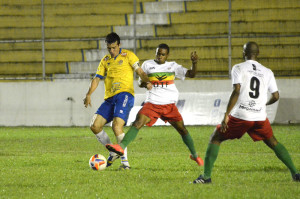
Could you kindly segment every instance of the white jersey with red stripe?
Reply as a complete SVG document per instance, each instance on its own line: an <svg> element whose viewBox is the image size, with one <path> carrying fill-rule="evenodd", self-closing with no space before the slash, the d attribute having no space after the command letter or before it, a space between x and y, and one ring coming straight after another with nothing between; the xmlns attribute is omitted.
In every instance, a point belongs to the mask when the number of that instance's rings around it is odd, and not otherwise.
<svg viewBox="0 0 300 199"><path fill-rule="evenodd" d="M268 98L268 92L273 93L278 91L277 85L275 79L273 72L269 69L265 67L258 62L253 60L248 60L244 62L236 65L232 68L232 84L241 84L239 97L235 106L231 112L231 115L235 117L243 120L252 121L264 121L267 115L266 112L266 105Z"/></svg>
<svg viewBox="0 0 300 199"><path fill-rule="evenodd" d="M167 62L167 61L163 64L159 64L152 60L148 60L143 63L141 67L148 76L151 82L153 87L150 91L148 89L146 93L146 98L145 102L149 102L153 104L163 105L168 104L176 103L178 100L179 93L176 87L174 82L175 78L180 78L178 79L184 80L187 69L180 65L175 62ZM141 79L138 80L141 81Z"/></svg>

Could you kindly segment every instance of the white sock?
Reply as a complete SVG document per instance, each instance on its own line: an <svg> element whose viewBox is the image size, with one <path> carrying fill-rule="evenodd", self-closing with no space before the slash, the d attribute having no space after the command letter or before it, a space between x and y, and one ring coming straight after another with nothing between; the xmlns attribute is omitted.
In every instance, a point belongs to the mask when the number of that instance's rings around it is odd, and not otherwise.
<svg viewBox="0 0 300 199"><path fill-rule="evenodd" d="M129 167L130 166L128 161L127 154L127 146L124 150L124 153L122 157L121 155L121 163L124 165ZM125 135L125 133L123 133L116 137L117 139L118 144L120 144L123 139Z"/></svg>
<svg viewBox="0 0 300 199"><path fill-rule="evenodd" d="M97 134L95 134L97 139L101 144L105 146L107 144L112 144L112 142L111 142L109 137L105 131L103 130ZM110 152L110 155L117 155L113 152Z"/></svg>
<svg viewBox="0 0 300 199"><path fill-rule="evenodd" d="M111 142L109 137L103 129L102 131L97 134L95 134L98 141L105 146L107 144L112 144L112 142Z"/></svg>

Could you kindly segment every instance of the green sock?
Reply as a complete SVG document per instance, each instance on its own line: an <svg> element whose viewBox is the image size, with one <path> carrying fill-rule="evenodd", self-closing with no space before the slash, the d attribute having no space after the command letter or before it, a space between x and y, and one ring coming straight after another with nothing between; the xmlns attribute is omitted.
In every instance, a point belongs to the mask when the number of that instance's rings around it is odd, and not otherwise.
<svg viewBox="0 0 300 199"><path fill-rule="evenodd" d="M120 144L120 145L124 150L128 145L128 144L134 140L138 133L139 129L135 128L137 127L131 126L127 133L125 135L123 139Z"/></svg>
<svg viewBox="0 0 300 199"><path fill-rule="evenodd" d="M273 149L277 157L287 166L290 171L292 176L293 176L297 173L297 169L296 169L290 156L289 153L285 147L280 143L278 143Z"/></svg>
<svg viewBox="0 0 300 199"><path fill-rule="evenodd" d="M211 177L212 169L217 158L220 146L215 144L209 143L208 147L207 148L205 157L204 166L204 178L207 179Z"/></svg>
<svg viewBox="0 0 300 199"><path fill-rule="evenodd" d="M182 138L184 142L190 151L193 157L193 158L197 158L198 156L194 147L194 143L192 138L189 133L187 134L182 136Z"/></svg>

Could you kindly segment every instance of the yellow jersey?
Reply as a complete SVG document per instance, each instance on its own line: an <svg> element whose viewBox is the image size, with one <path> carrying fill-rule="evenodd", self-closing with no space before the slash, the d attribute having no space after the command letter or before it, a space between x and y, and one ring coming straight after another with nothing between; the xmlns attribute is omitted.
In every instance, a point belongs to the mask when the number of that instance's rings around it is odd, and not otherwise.
<svg viewBox="0 0 300 199"><path fill-rule="evenodd" d="M117 94L122 92L126 92L130 93L134 96L134 88L133 84L134 78L134 70L133 65L139 62L138 57L132 52L128 50L124 49L120 49L120 53L113 59L110 54L104 56L100 62L96 73L96 77L103 79L106 75L104 82L105 88L105 94L104 99L109 98Z"/></svg>

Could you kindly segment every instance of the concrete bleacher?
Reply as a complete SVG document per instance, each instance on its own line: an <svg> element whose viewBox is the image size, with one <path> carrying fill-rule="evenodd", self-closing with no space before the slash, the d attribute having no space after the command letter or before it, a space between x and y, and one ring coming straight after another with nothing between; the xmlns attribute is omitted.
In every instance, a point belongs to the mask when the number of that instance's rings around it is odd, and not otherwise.
<svg viewBox="0 0 300 199"><path fill-rule="evenodd" d="M166 43L170 45L171 49L170 59L176 61L185 66L190 66L190 62L189 57L190 51L196 50L200 58L199 63L198 72L205 74L217 72L228 75L228 39L226 36L228 33L228 2L224 1L193 1L184 3L175 1L165 2L148 2L143 4L145 13L141 13L137 15L137 36L144 37L152 37L155 39L141 39L137 41L137 54L141 61L153 58L156 46L160 43ZM250 40L254 40L259 44L261 49L260 60L263 64L284 75L297 72L300 68L299 49L300 42L299 37L293 37L290 35L299 35L300 7L298 1L291 1L287 4L281 3L275 5L269 1L264 2L256 1L251 1L246 9L242 2L233 2L232 9L232 64L238 63L242 61L242 45ZM131 20L129 20L129 26L114 26L114 30L122 36L133 36L133 30ZM106 49L93 51L92 61L97 63L97 57L101 57L106 53ZM264 35L271 35L271 37L260 37ZM223 38L216 38L219 36L223 36ZM199 37L190 39L188 37ZM156 22L159 17L159 22Z"/></svg>
<svg viewBox="0 0 300 199"><path fill-rule="evenodd" d="M128 14L132 13L133 5L131 0L117 0L118 6L111 0L90 0L86 1L72 0L54 0L50 1L44 1L45 46L46 74L64 73L68 73L68 64L72 62L82 62L86 60L84 50L93 49L97 49L99 45L99 41L95 40L91 41L90 38L102 38L112 31L114 25L124 25L128 24ZM0 43L0 76L11 75L42 75L42 46L40 41L42 37L41 30L41 0L28 1L24 0L13 1L7 0L2 0L0 3L1 10L0 15L0 40L17 40L17 43ZM140 13L142 8L141 4L150 0L138 0L137 13ZM20 42L20 40L35 40L35 42ZM72 41L54 41L58 39L73 40ZM76 41L79 39L88 39L84 41ZM55 40L51 42L46 40Z"/></svg>
<svg viewBox="0 0 300 199"><path fill-rule="evenodd" d="M159 43L166 43L172 47L169 58L177 61L181 63L185 66L190 66L189 54L191 50L196 50L201 58L199 61L199 70L204 71L215 71L219 70L224 71L228 71L228 38L203 38L201 39L180 39L172 40L174 39L142 40L139 43L140 50L138 51L140 59L147 59L147 55L152 53L152 57L154 55L155 49ZM300 41L300 37L276 37L272 38L256 38L255 40L260 46L260 59L265 65L270 67L274 70L280 71L283 65L285 70L296 70L300 71L299 45ZM246 43L250 38L232 38L232 63L235 64L242 61L242 44ZM182 49L184 51L178 51L178 49ZM212 51L216 51L213 54Z"/></svg>
<svg viewBox="0 0 300 199"><path fill-rule="evenodd" d="M3 75L15 74L19 75L26 74L42 74L42 52L41 50L42 46L40 42L28 42L26 43L0 43L0 49L2 49L0 56L0 74ZM45 51L46 67L46 73L50 74L57 73L66 73L66 63L71 62L77 61L79 62L84 60L84 54L82 49L95 49L99 45L99 41L66 41L62 42L45 42L45 49L48 49Z"/></svg>
<svg viewBox="0 0 300 199"><path fill-rule="evenodd" d="M292 74L299 75L300 64L299 53L299 48L300 42L299 38L300 28L300 5L299 1L292 1L276 3L269 1L260 1L256 0L245 3L245 1L233 1L231 14L232 22L232 65L242 61L241 55L242 45L249 40L257 41L261 48L260 61L267 66L275 70L276 74L288 75ZM199 72L205 74L216 71L224 71L224 75L228 73L228 40L226 36L228 33L228 2L224 1L196 1L194 2L185 2L185 13L170 13L170 25L160 26L156 26L155 31L156 38L172 36L176 37L203 37L198 39L186 39L178 41L183 44L180 51L176 46L177 42L167 41L173 49L173 53L171 52L170 59L176 60L184 65L190 64L189 53L184 51L197 50L200 58L199 62L200 67ZM138 51L139 58L143 59L154 49L142 49ZM143 43L152 42L150 40L142 43L143 48L148 48ZM214 38L222 35L226 37L220 39ZM194 48L186 48L190 45ZM157 41L153 42L157 45ZM151 47L155 48L155 45Z"/></svg>
<svg viewBox="0 0 300 199"><path fill-rule="evenodd" d="M136 34L139 38L137 42L137 54L141 61L153 58L156 46L160 43L167 43L171 48L170 60L174 60L186 67L190 66L189 52L196 50L199 56L198 74L228 74L228 1L211 1L207 0L199 1L164 0L159 1L153 0L138 0L136 20ZM118 33L122 39L121 46L133 50L133 40L125 39L134 35L133 28L133 0L117 0L118 6L112 3L114 0L89 0L85 1L79 0L54 0L45 2L44 10L45 24L45 38L49 40L64 39L74 41L45 41L46 74L65 73L94 73L101 58L107 53L104 38L109 32L114 31ZM300 43L300 4L298 0L280 1L266 1L255 0L251 1L232 1L232 11L231 15L232 21L232 65L242 61L242 45L249 40L255 40L260 46L261 52L260 59L262 63L274 70L278 74L297 74L300 69L299 47ZM41 0L30 1L22 0L15 1L1 0L0 5L2 9L0 20L0 40L41 40ZM0 43L0 75L15 74L41 74L41 43L37 41L32 43ZM81 42L76 39L87 39Z"/></svg>
<svg viewBox="0 0 300 199"><path fill-rule="evenodd" d="M160 42L165 42L172 46L170 53L169 59L174 60L181 64L185 66L191 66L191 62L189 56L191 51L196 51L200 58L198 66L198 71L206 72L213 71L215 72L220 71L224 72L224 74L228 72L228 48L225 44L221 44L228 42L227 39L223 39L219 39L218 43L213 43L214 39L203 39L200 41L209 40L213 42L206 45L206 42L195 42L194 39L185 39L183 42L188 45L182 47L182 43L178 45L175 42L163 40ZM267 41L260 39L262 45L260 45L260 50L261 52L259 58L260 61L274 70L280 71L283 65L285 70L300 70L299 57L299 47L292 45L286 44L284 49L282 46L284 45L274 47L272 44L266 44ZM242 61L242 43L245 43L249 40L243 39L232 39L232 64L236 64ZM148 48L141 48L138 52L139 58L142 60L152 58L154 58L156 44L161 41L156 41L152 47ZM220 40L224 40L222 43ZM197 44L201 43L201 45Z"/></svg>

